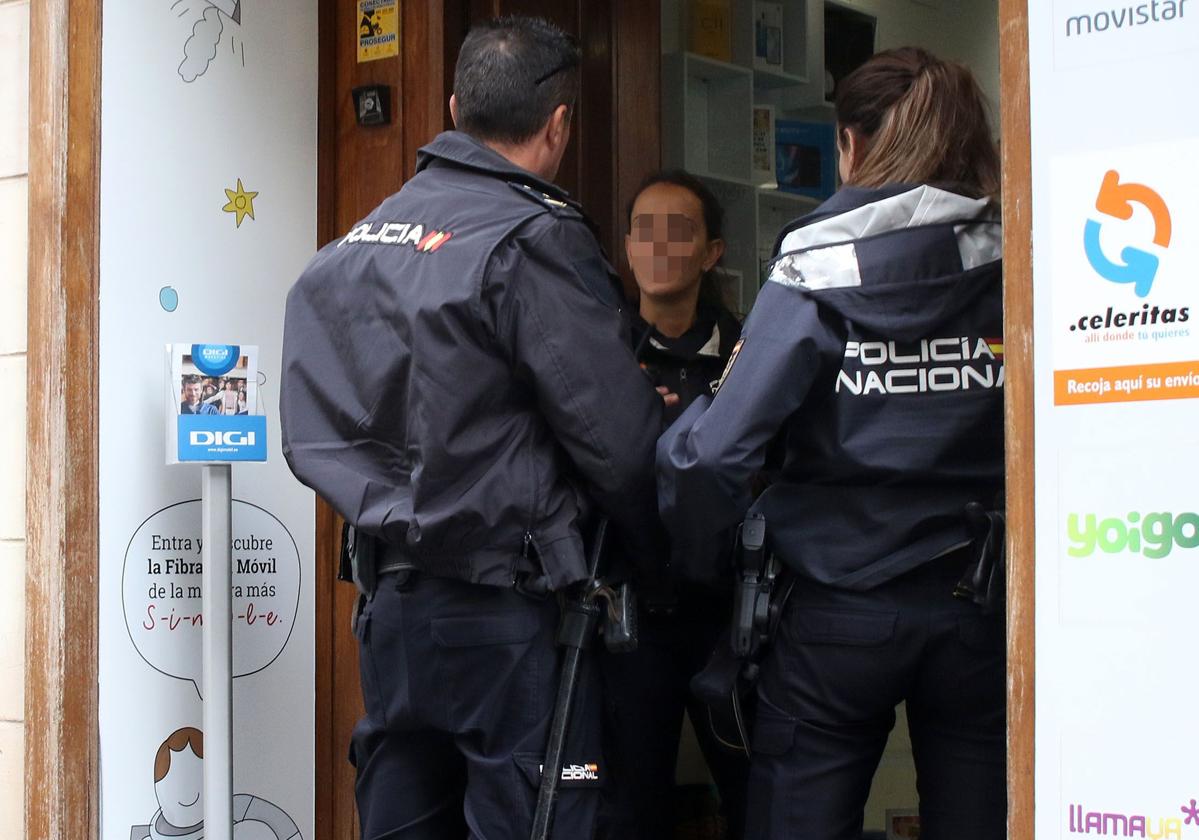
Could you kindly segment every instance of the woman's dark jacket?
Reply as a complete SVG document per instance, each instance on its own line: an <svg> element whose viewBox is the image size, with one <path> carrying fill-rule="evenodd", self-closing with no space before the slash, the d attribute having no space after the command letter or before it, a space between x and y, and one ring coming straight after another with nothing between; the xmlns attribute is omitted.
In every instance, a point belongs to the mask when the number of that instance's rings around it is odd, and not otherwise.
<svg viewBox="0 0 1199 840"><path fill-rule="evenodd" d="M631 339L636 356L655 386L663 386L680 397L679 404L666 407L663 413L663 429L670 425L697 399L711 396L713 387L720 377L740 335L740 322L727 309L700 304L695 324L681 336L672 338L661 334L634 312L631 318ZM700 553L692 552L683 557L676 553L672 556L666 540L661 541L657 567L664 570L666 577L658 582L642 582L643 595L652 605L655 600L670 602L678 600L681 609L709 609L708 599L718 595L707 587L685 587L681 593L678 585L684 580L694 583L727 583L731 548L731 534L722 534ZM721 594L720 607L727 607ZM650 564L641 564L642 568L655 567Z"/></svg>

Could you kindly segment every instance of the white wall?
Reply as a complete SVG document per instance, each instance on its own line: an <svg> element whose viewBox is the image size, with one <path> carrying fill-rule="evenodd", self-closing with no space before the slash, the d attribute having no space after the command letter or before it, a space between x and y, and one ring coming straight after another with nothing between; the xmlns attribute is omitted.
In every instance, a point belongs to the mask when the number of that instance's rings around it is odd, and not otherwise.
<svg viewBox="0 0 1199 840"><path fill-rule="evenodd" d="M835 0L841 5L860 10L878 18L877 47L881 50L904 46L922 46L941 58L959 61L971 68L991 104L997 130L999 95L999 55L998 0L854 0Z"/></svg>
<svg viewBox="0 0 1199 840"><path fill-rule="evenodd" d="M0 0L0 449L4 454L0 474L0 838L23 837L24 787L24 713L25 477L27 240L28 150L28 72L29 0Z"/></svg>

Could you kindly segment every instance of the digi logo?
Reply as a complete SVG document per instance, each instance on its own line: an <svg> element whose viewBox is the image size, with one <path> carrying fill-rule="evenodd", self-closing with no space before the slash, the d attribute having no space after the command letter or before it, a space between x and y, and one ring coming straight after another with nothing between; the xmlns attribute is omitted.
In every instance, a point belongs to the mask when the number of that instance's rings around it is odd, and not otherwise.
<svg viewBox="0 0 1199 840"><path fill-rule="evenodd" d="M1165 202L1157 192L1145 185L1134 183L1120 183L1118 171L1110 170L1104 176L1095 203L1095 209L1103 215L1120 220L1132 219L1134 203L1149 209L1154 223L1153 244L1164 248L1169 246L1172 234L1171 215ZM1110 282L1132 284L1136 295L1143 298L1149 294L1159 266L1159 257L1145 250L1130 246L1122 249L1119 261L1111 259L1104 253L1100 243L1101 222L1088 218L1084 231L1084 249L1090 265L1102 277Z"/></svg>
<svg viewBox="0 0 1199 840"><path fill-rule="evenodd" d="M189 445L199 447L246 446L251 447L255 445L255 432L194 430L189 433Z"/></svg>

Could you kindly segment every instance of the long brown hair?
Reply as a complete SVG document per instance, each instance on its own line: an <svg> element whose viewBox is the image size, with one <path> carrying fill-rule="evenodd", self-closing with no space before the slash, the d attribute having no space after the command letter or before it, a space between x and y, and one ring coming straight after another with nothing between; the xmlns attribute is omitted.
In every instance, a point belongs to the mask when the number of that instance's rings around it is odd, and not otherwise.
<svg viewBox="0 0 1199 840"><path fill-rule="evenodd" d="M970 70L959 63L940 60L922 48L906 47L880 52L840 82L836 90L835 107L839 135L849 127L855 130L862 139L848 183L855 186L873 187L901 183L938 183L956 186L977 196L997 196L1000 184L1000 160L991 131L985 99Z"/></svg>

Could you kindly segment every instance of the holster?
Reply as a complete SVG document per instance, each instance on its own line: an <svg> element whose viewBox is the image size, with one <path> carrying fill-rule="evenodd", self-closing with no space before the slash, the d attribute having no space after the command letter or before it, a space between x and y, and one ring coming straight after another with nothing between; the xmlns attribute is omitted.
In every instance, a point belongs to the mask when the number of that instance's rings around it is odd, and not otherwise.
<svg viewBox="0 0 1199 840"><path fill-rule="evenodd" d="M773 556L765 550L766 522L761 514L751 513L738 528L739 561L735 588L730 641L733 653L737 658L746 659L755 655L769 638L771 596L778 577L780 566Z"/></svg>
<svg viewBox="0 0 1199 840"><path fill-rule="evenodd" d="M970 548L971 561L961 579L955 587L954 595L979 605L985 615L1004 609L1005 600L1005 518L1003 510L986 510L980 503L972 502L966 505L964 514L973 539Z"/></svg>
<svg viewBox="0 0 1199 840"><path fill-rule="evenodd" d="M341 548L337 579L353 583L360 594L368 599L372 597L377 587L378 573L378 539L364 532L347 522L343 522Z"/></svg>
<svg viewBox="0 0 1199 840"><path fill-rule="evenodd" d="M363 532L347 522L343 522L342 535L337 577L338 580L353 583L358 593L351 616L351 629L356 637L359 618L367 602L372 598L377 587L377 542L374 537Z"/></svg>
<svg viewBox="0 0 1199 840"><path fill-rule="evenodd" d="M780 586L782 566L766 549L766 522L760 514L751 513L738 529L738 567L731 624L727 641L722 637L702 671L693 677L690 684L691 692L708 707L712 734L727 748L748 754L750 750L749 731L752 723L754 691L760 671L760 663L779 620L794 583L794 577L785 578Z"/></svg>

